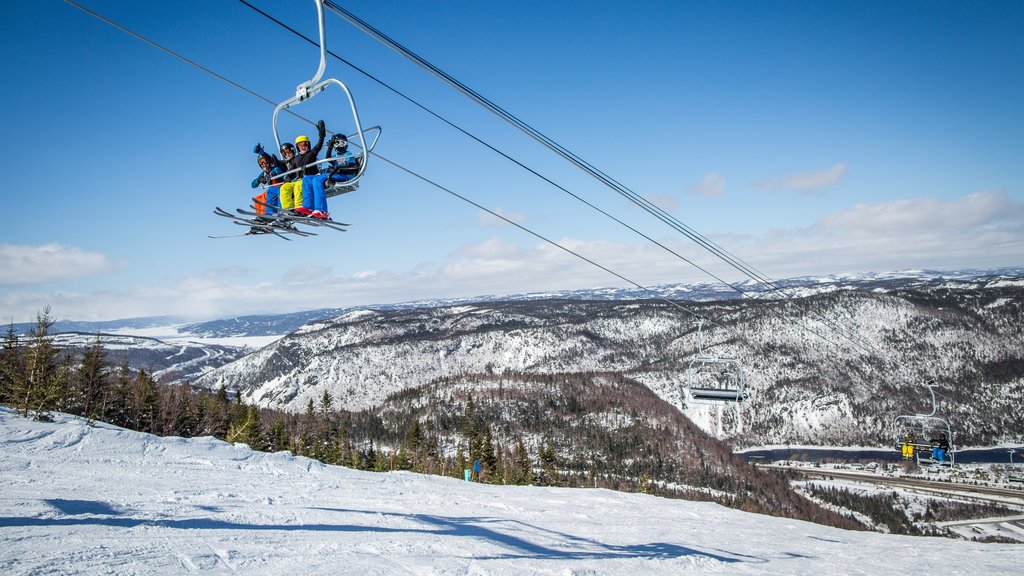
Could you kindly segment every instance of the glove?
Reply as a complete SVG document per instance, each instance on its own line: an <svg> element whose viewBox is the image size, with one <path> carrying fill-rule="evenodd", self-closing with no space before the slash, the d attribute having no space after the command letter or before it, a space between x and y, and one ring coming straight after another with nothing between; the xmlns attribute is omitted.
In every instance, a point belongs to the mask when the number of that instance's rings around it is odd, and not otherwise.
<svg viewBox="0 0 1024 576"><path fill-rule="evenodd" d="M318 132L322 137L326 132L325 124L323 120L319 120L316 125Z"/></svg>
<svg viewBox="0 0 1024 576"><path fill-rule="evenodd" d="M264 153L264 149L260 143L258 143L253 147L253 152L258 155Z"/></svg>

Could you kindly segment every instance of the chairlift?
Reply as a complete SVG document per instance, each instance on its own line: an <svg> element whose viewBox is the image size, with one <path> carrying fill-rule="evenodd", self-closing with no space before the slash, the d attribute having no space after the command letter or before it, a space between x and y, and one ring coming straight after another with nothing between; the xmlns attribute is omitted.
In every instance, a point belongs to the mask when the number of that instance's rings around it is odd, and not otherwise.
<svg viewBox="0 0 1024 576"><path fill-rule="evenodd" d="M329 180L325 185L327 198L355 190L366 168L368 158L381 134L380 125L363 130L354 98L346 85L335 77L321 80L326 69L326 33L323 0L314 0L317 10L320 40L320 59L319 66L313 78L298 85L294 96L277 105L273 114L273 129L277 150L281 150L281 142L278 127L278 119L280 112L311 99L333 85L338 86L346 95L356 130L352 136L346 135L350 143L363 151L357 158L357 167L348 180L342 181ZM332 163L333 158L325 158L311 163L307 166L283 173L285 177L309 167ZM368 144L368 134L372 134Z"/></svg>
<svg viewBox="0 0 1024 576"><path fill-rule="evenodd" d="M930 379L925 385L929 389L932 405L931 412L925 414L899 415L894 418L893 425L894 433L898 435L897 449L905 449L910 446L913 451L913 457L918 465L941 465L952 466L955 462L955 450L951 426L947 420L936 415L937 405L934 389L937 385ZM932 458L933 448L932 441L944 435L947 440L949 447L941 461L937 461Z"/></svg>
<svg viewBox="0 0 1024 576"><path fill-rule="evenodd" d="M1007 476L1010 483L1024 483L1024 465L1019 466L1014 464L1013 455L1018 452L1014 449L1008 449L1009 454L1010 464Z"/></svg>
<svg viewBox="0 0 1024 576"><path fill-rule="evenodd" d="M712 356L705 353L703 348L702 331L703 320L697 320L698 352L689 362L687 366L685 384L683 388L683 398L687 405L694 401L715 403L726 402L742 402L747 396L742 366L738 360L734 358Z"/></svg>

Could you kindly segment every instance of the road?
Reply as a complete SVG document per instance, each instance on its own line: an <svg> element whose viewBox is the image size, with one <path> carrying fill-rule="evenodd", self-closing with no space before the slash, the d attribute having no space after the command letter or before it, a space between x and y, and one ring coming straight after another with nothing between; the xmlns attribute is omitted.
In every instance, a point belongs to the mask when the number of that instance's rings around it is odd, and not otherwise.
<svg viewBox="0 0 1024 576"><path fill-rule="evenodd" d="M914 489L919 491L954 496L966 496L1002 504L1024 505L1024 489L989 486L923 479L919 478L883 475L870 472L861 472L826 468L785 466L772 464L759 464L758 468L765 468L791 471L802 475L838 478Z"/></svg>

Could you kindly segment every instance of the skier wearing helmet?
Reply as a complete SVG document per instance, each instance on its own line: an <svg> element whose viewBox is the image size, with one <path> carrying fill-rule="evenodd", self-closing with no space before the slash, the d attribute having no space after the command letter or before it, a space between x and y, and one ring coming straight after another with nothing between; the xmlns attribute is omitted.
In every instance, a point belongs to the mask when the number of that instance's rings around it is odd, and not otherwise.
<svg viewBox="0 0 1024 576"><path fill-rule="evenodd" d="M305 210L310 210L308 216L320 219L330 219L327 204L326 184L330 181L344 182L352 179L358 170L358 159L347 151L348 142L346 136L342 134L335 134L328 143L327 159L331 159L330 169L323 173L304 177L302 181L305 193L303 197L303 211L295 210L305 215ZM349 187L348 191L354 190L354 187Z"/></svg>
<svg viewBox="0 0 1024 576"><path fill-rule="evenodd" d="M285 210L292 210L297 206L302 206L302 193L301 180L302 174L295 172L286 175L287 182L281 185L280 190L280 198L281 208ZM287 142L281 145L281 152L285 165L285 171L290 172L299 168L295 151L293 144Z"/></svg>
<svg viewBox="0 0 1024 576"><path fill-rule="evenodd" d="M297 151L294 161L295 167L303 169L296 176L302 180L302 189L309 191L312 184L308 179L319 173L319 169L314 164L323 146L326 130L324 122L320 119L317 123L318 138L315 146L311 146L309 138L304 135L298 136L295 141ZM313 213L312 198L308 194L304 194L301 203L296 199L294 211L307 217Z"/></svg>
<svg viewBox="0 0 1024 576"><path fill-rule="evenodd" d="M279 192L283 180L279 175L285 171L279 159L266 153L261 146L257 145L258 152L257 161L261 169L260 173L252 182L251 187L256 188L262 185L265 189L264 193L256 197L257 202L255 207L258 213L264 213L264 206L260 206L260 202L266 205L266 212L270 214L276 213L280 207Z"/></svg>

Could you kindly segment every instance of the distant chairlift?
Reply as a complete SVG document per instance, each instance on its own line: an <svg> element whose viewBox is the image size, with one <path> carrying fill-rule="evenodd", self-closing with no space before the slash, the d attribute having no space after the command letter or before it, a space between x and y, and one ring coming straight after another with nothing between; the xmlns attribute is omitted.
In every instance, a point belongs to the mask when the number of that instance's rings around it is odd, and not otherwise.
<svg viewBox="0 0 1024 576"><path fill-rule="evenodd" d="M930 379L925 385L928 389L931 397L932 407L931 412L927 414L899 415L894 420L893 425L894 433L898 435L897 449L909 444L913 447L915 460L920 465L939 465L952 466L955 462L955 451L953 435L949 422L941 417L936 416L937 406L934 389L937 385ZM937 462L931 458L933 447L932 441L938 438L945 434L949 447L942 462ZM908 442L906 437L909 432L913 438Z"/></svg>
<svg viewBox="0 0 1024 576"><path fill-rule="evenodd" d="M1013 449L1009 449L1010 466L1008 470L1008 480L1012 483L1020 483L1024 484L1024 465L1015 465L1013 459L1014 455L1017 451Z"/></svg>
<svg viewBox="0 0 1024 576"><path fill-rule="evenodd" d="M713 403L732 402L739 403L746 399L745 382L742 366L738 360L734 358L712 356L704 353L702 337L702 328L703 320L697 320L698 352L688 363L683 391L683 398L687 405L693 402L708 402Z"/></svg>

